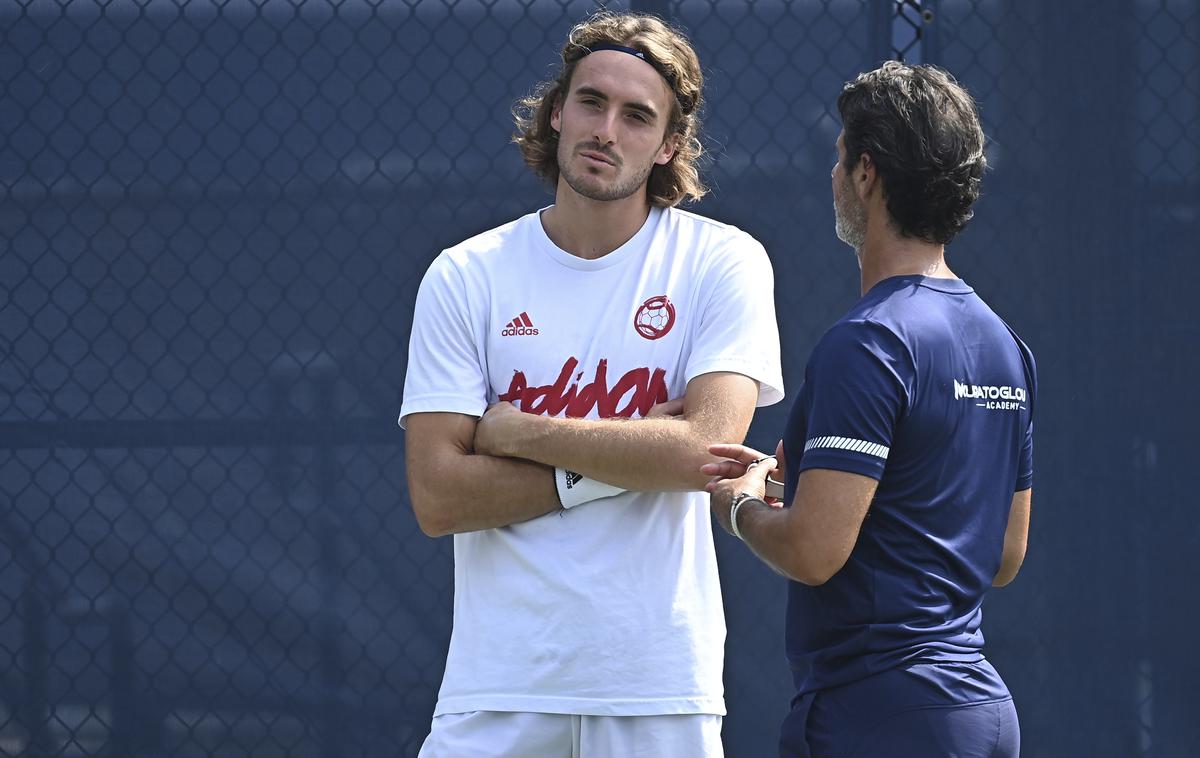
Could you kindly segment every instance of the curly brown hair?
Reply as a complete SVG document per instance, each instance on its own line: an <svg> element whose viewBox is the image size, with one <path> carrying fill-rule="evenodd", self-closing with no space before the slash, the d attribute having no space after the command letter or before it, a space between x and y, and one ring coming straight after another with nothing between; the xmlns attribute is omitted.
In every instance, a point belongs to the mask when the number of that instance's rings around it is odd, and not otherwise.
<svg viewBox="0 0 1200 758"><path fill-rule="evenodd" d="M557 183L559 175L557 156L559 135L550 125L552 111L568 90L577 64L596 45L609 44L630 47L642 52L667 80L675 95L665 135L676 137L676 153L666 164L654 165L648 178L647 195L652 206L667 207L703 197L707 190L699 175L698 160L703 152L699 138L703 77L697 55L685 35L654 16L602 11L573 27L561 52L562 67L555 79L540 83L532 94L519 100L513 110L517 131L513 138L520 148L525 162L538 176L552 185Z"/></svg>
<svg viewBox="0 0 1200 758"><path fill-rule="evenodd" d="M938 244L947 244L973 217L972 205L979 197L982 178L987 165L984 150L985 139L975 102L967 91L947 72L932 65L910 65L892 61L847 83L837 102L843 123L847 174L852 172L862 154L870 155L882 180L888 211L902 235Z"/></svg>

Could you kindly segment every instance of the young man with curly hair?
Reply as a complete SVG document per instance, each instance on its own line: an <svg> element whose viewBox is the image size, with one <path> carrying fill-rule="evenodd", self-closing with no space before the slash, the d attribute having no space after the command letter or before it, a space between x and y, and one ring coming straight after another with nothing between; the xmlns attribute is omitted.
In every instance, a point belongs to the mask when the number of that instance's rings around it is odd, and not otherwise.
<svg viewBox="0 0 1200 758"><path fill-rule="evenodd" d="M455 573L454 624L445 674L423 758L514 756L702 758L722 755L724 619L701 467L713 442L744 437L756 406L781 400L782 382L773 302L771 266L761 245L743 231L675 208L705 193L696 166L702 78L697 56L684 36L651 16L603 13L573 28L563 49L561 73L519 104L517 141L530 168L555 187L555 204L444 250L427 271L417 296L402 410L410 497L420 526L429 535L454 534Z"/></svg>
<svg viewBox="0 0 1200 758"><path fill-rule="evenodd" d="M973 100L948 74L936 68L891 62L848 83L837 103L844 124L832 177L837 234L856 251L861 271L861 300L824 335L814 350L776 457L733 444L711 448L728 461L706 465L714 516L773 568L790 578L786 645L797 692L780 737L782 756L1015 757L1019 752L1019 725L1010 692L982 652L981 605L988 590L1012 581L1025 555L1032 485L1032 421L1036 379L1032 354L1015 334L947 265L943 248L970 220L985 166L983 134ZM778 467L787 482L781 502L764 501L767 472Z"/></svg>

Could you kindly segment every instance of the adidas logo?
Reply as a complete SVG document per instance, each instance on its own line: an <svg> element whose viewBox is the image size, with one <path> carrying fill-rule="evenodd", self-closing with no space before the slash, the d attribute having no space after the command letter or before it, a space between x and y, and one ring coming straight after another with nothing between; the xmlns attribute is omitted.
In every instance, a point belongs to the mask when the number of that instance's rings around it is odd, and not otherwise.
<svg viewBox="0 0 1200 758"><path fill-rule="evenodd" d="M534 326L527 312L523 312L507 324L500 334L503 336L517 336L536 335L540 332Z"/></svg>
<svg viewBox="0 0 1200 758"><path fill-rule="evenodd" d="M565 481L567 489L571 489L582 481L583 477L581 474L569 470L565 470Z"/></svg>

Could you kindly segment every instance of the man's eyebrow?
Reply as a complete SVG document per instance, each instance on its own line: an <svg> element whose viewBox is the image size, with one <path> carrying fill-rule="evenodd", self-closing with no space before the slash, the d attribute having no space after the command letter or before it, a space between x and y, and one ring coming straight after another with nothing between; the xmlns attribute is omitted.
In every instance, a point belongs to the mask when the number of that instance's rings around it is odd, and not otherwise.
<svg viewBox="0 0 1200 758"><path fill-rule="evenodd" d="M623 103L623 107L642 112L652 119L657 118L658 114L657 110L652 106L648 104L636 101L627 101ZM575 96L591 96L606 102L610 100L607 94L595 88L584 85L575 90Z"/></svg>

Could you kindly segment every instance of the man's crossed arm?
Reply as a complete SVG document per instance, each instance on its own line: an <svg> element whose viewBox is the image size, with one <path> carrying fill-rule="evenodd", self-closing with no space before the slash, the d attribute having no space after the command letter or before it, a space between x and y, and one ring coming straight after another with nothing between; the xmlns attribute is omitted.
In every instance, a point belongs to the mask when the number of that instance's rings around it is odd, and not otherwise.
<svg viewBox="0 0 1200 758"><path fill-rule="evenodd" d="M418 413L407 416L406 457L410 497L420 528L431 536L495 528L529 520L561 508L554 480L555 466L628 490L702 490L709 478L700 473L701 464L714 460L707 447L723 440L745 438L758 399L757 381L737 373L715 372L695 377L687 386L679 415L648 416L642 419L573 419L545 417L522 413L509 404L493 405L482 419L455 413Z"/></svg>

